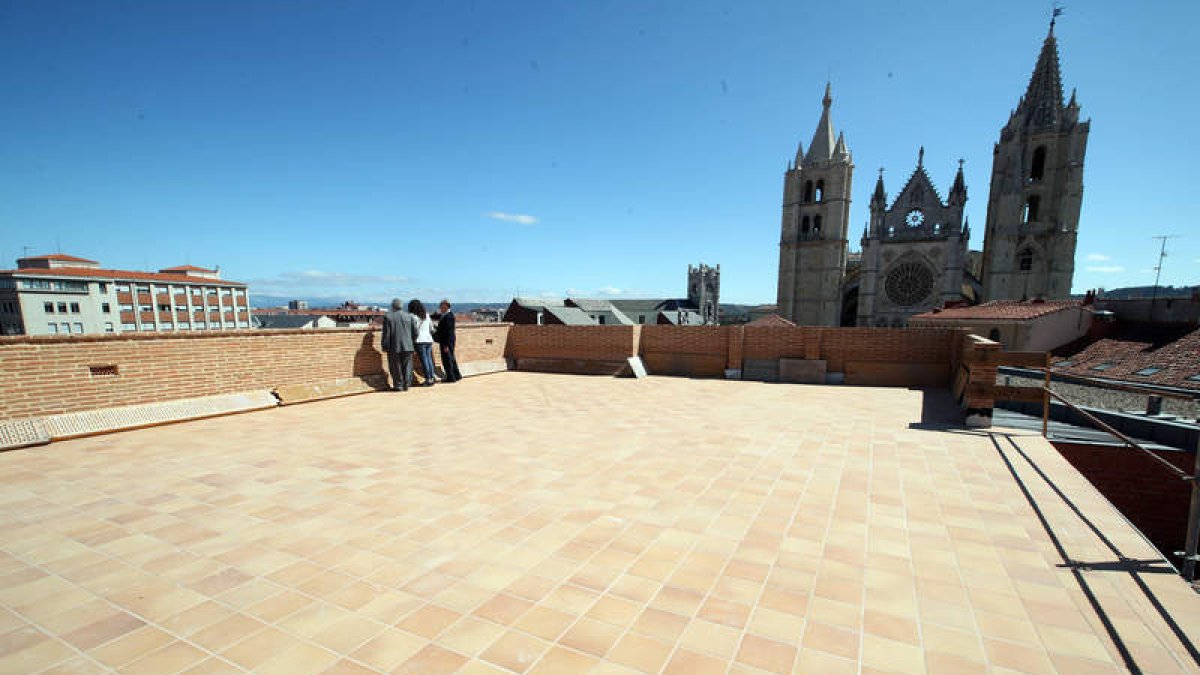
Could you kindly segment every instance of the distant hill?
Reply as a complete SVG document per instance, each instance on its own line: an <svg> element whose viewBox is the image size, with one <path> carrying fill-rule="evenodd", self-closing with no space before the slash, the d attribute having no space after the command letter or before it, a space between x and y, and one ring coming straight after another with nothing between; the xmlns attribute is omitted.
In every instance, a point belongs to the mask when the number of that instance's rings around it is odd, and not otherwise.
<svg viewBox="0 0 1200 675"><path fill-rule="evenodd" d="M310 309L337 307L350 299L338 297L256 295L251 288L250 300L253 308L262 309L284 307L292 300L307 301ZM454 302L454 311L467 313L478 308L501 309L508 306L508 302L490 303L462 302ZM390 306L391 299L357 299L353 301L362 306L375 306L386 307ZM421 299L427 308L435 308L440 299Z"/></svg>
<svg viewBox="0 0 1200 675"><path fill-rule="evenodd" d="M1190 297L1200 292L1200 286L1184 286L1180 287L1168 286L1159 286L1156 294L1153 285L1146 286L1127 287L1115 289L1104 289L1101 297L1108 299L1128 299L1158 297Z"/></svg>

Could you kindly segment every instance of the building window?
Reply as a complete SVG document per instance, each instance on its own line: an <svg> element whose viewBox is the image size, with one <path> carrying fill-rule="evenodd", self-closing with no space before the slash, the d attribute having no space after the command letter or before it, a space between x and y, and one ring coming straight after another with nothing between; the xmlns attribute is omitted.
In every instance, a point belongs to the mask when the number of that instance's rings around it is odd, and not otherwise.
<svg viewBox="0 0 1200 675"><path fill-rule="evenodd" d="M137 326L133 323L122 323L121 327L123 331L137 331Z"/></svg>
<svg viewBox="0 0 1200 675"><path fill-rule="evenodd" d="M1030 172L1030 181L1041 181L1044 175L1046 156L1046 150L1045 146L1038 146L1034 152Z"/></svg>
<svg viewBox="0 0 1200 675"><path fill-rule="evenodd" d="M639 324L644 324L645 322L645 315L640 315L639 314L638 319Z"/></svg>
<svg viewBox="0 0 1200 675"><path fill-rule="evenodd" d="M153 306L151 305L139 305L139 311L144 312L152 312L153 310Z"/></svg>
<svg viewBox="0 0 1200 675"><path fill-rule="evenodd" d="M1150 366L1137 371L1133 374L1140 376L1150 376L1160 372L1164 368L1160 367Z"/></svg>
<svg viewBox="0 0 1200 675"><path fill-rule="evenodd" d="M111 307L110 303L106 302L102 303L102 312L105 313L111 313Z"/></svg>
<svg viewBox="0 0 1200 675"><path fill-rule="evenodd" d="M159 311L163 312L167 312L171 311L171 305L169 304L159 304L158 307Z"/></svg>
<svg viewBox="0 0 1200 675"><path fill-rule="evenodd" d="M80 307L79 303L70 303L70 309L71 313L80 313Z"/></svg>
<svg viewBox="0 0 1200 675"><path fill-rule="evenodd" d="M1032 271L1034 258L1033 251L1029 248L1025 248L1018 254L1019 271L1026 272Z"/></svg>
<svg viewBox="0 0 1200 675"><path fill-rule="evenodd" d="M816 202L823 202L824 192L825 187L823 180L817 182L814 196Z"/></svg>
<svg viewBox="0 0 1200 675"><path fill-rule="evenodd" d="M102 294L107 293L107 288L108 284L104 282L98 282L98 291Z"/></svg>
<svg viewBox="0 0 1200 675"><path fill-rule="evenodd" d="M890 238L894 237L895 233L895 227L893 226L888 226L887 230L887 234L888 238Z"/></svg>
<svg viewBox="0 0 1200 675"><path fill-rule="evenodd" d="M822 220L822 215L815 215L813 221L813 232L819 234L821 230Z"/></svg>
<svg viewBox="0 0 1200 675"><path fill-rule="evenodd" d="M47 290L51 288L51 283L47 280L24 280L23 283L24 288L29 289Z"/></svg>
<svg viewBox="0 0 1200 675"><path fill-rule="evenodd" d="M63 302L59 302L57 305L57 310L59 314L64 314L68 312L68 307L67 303Z"/></svg>
<svg viewBox="0 0 1200 675"><path fill-rule="evenodd" d="M602 315L597 317L598 324L603 325L605 325L605 316Z"/></svg>
<svg viewBox="0 0 1200 675"><path fill-rule="evenodd" d="M809 216L804 216L802 219L801 229L802 233L808 234L810 228L810 220Z"/></svg>
<svg viewBox="0 0 1200 675"><path fill-rule="evenodd" d="M74 332L78 334L82 334L84 332L83 328L83 324L77 321L74 325Z"/></svg>
<svg viewBox="0 0 1200 675"><path fill-rule="evenodd" d="M151 288L147 285L140 285L136 287L137 293L149 293Z"/></svg>
<svg viewBox="0 0 1200 675"><path fill-rule="evenodd" d="M134 311L133 305L125 304L119 305L119 309L124 312L130 312Z"/></svg>
<svg viewBox="0 0 1200 675"><path fill-rule="evenodd" d="M813 201L814 189L813 182L810 180L805 182L803 200L805 203L809 203Z"/></svg>
<svg viewBox="0 0 1200 675"><path fill-rule="evenodd" d="M1051 367L1059 368L1063 368L1071 366L1074 362L1071 360L1060 360L1060 361L1053 363Z"/></svg>
<svg viewBox="0 0 1200 675"><path fill-rule="evenodd" d="M66 334L70 334L71 331L69 323L64 322L60 324L60 332Z"/></svg>
<svg viewBox="0 0 1200 675"><path fill-rule="evenodd" d="M1104 371L1112 368L1115 364L1111 362L1104 362L1090 368L1090 370L1097 371Z"/></svg>
<svg viewBox="0 0 1200 675"><path fill-rule="evenodd" d="M942 224L940 222L933 224L933 235L940 235L942 230Z"/></svg>
<svg viewBox="0 0 1200 675"><path fill-rule="evenodd" d="M1029 195L1024 209L1023 220L1024 223L1038 222L1040 199L1039 195Z"/></svg>
<svg viewBox="0 0 1200 675"><path fill-rule="evenodd" d="M127 284L115 284L115 290L119 293L126 293L130 292L130 286Z"/></svg>
<svg viewBox="0 0 1200 675"><path fill-rule="evenodd" d="M47 324L48 328L48 334L58 334L58 325L52 322Z"/></svg>
<svg viewBox="0 0 1200 675"><path fill-rule="evenodd" d="M104 327L104 333L114 333L114 324L111 322L105 322Z"/></svg>
<svg viewBox="0 0 1200 675"><path fill-rule="evenodd" d="M1196 374L1187 378L1186 377L1187 381L1196 382L1200 382L1200 374Z"/></svg>
<svg viewBox="0 0 1200 675"><path fill-rule="evenodd" d="M44 309L45 313L50 314L54 313L54 302L44 302Z"/></svg>

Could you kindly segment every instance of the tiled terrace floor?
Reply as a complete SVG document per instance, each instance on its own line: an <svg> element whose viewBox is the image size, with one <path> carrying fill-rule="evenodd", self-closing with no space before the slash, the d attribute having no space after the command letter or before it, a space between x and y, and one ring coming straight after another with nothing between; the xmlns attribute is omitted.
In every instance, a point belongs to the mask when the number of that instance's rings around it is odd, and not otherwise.
<svg viewBox="0 0 1200 675"><path fill-rule="evenodd" d="M943 398L903 389L816 387L658 378L631 380L509 373L403 394L382 393L73 441L0 455L0 672L265 673L373 672L556 673L966 672L1117 672L1131 663L1148 672L1196 672L1188 647L1200 639L1200 598L1165 568L1149 545L1041 438L931 429L922 411L945 411ZM1134 574L1119 560L1150 561ZM1063 555L1092 567L1066 567Z"/></svg>

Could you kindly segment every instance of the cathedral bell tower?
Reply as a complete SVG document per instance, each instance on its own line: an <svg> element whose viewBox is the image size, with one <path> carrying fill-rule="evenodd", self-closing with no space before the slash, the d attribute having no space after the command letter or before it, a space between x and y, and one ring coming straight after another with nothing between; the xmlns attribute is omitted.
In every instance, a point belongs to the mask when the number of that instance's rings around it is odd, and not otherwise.
<svg viewBox="0 0 1200 675"><path fill-rule="evenodd" d="M1065 106L1053 18L1026 91L995 143L983 253L982 274L984 300L1066 299L1071 291L1083 187L1083 164L1091 120L1080 122L1080 109L1074 92Z"/></svg>
<svg viewBox="0 0 1200 675"><path fill-rule="evenodd" d="M831 86L827 83L823 100L823 111L807 153L799 145L793 162L789 162L784 181L777 301L779 313L799 325L836 326L840 324L841 286L846 266L848 224L853 166L843 135L835 136L830 114L832 102Z"/></svg>

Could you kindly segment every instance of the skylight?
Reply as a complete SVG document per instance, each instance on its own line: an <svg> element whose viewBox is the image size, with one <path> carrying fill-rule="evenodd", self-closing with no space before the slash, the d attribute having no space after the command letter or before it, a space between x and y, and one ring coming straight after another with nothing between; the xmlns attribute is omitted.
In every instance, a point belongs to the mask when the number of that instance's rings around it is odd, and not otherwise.
<svg viewBox="0 0 1200 675"><path fill-rule="evenodd" d="M1070 366L1074 364L1074 361L1068 359L1066 360L1061 360L1052 364L1052 367L1061 368Z"/></svg>
<svg viewBox="0 0 1200 675"><path fill-rule="evenodd" d="M1115 364L1111 362L1105 362L1092 367L1091 366L1091 370L1096 371L1102 371L1107 370L1114 366Z"/></svg>
<svg viewBox="0 0 1200 675"><path fill-rule="evenodd" d="M1150 376L1159 372L1164 368L1153 366L1147 367L1137 371L1133 374L1141 376Z"/></svg>

